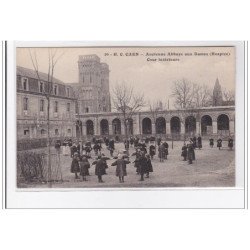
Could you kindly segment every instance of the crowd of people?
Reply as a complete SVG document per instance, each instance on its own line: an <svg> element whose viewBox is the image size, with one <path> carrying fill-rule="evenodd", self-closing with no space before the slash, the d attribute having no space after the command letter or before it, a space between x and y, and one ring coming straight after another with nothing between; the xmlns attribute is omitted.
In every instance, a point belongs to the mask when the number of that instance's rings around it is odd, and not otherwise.
<svg viewBox="0 0 250 250"><path fill-rule="evenodd" d="M108 173L106 171L109 166L108 165L107 160L113 160L110 166L116 166L115 174L118 178L120 183L123 183L126 175L127 177L127 171L126 166L131 163L134 164L136 174L140 176L139 181L144 181L144 178L149 178L150 173L153 172L152 160L156 157L158 150L158 157L160 162L163 162L168 159L169 151L169 145L167 141L163 141L160 137L152 139L148 137L141 139L138 137L132 137L124 140L124 150L115 150L115 140L112 138L107 138L97 139L93 137L92 141L86 141L83 145L79 142L74 142L70 139L65 139L62 144L58 139L55 144L55 148L59 151L61 146L63 155L70 155L72 159L70 171L75 175L75 180L80 179L83 181L88 181L89 171L91 165L95 166L95 174L97 177L99 183L104 183L102 177ZM187 161L191 165L196 158L195 155L195 149L202 150L202 138L199 134L198 138L195 136L189 139L189 141L184 143L181 149L181 156L183 157L183 161ZM228 146L231 151L233 147L233 140L230 136L228 140ZM222 147L222 139L218 137L217 144L219 151ZM210 147L213 148L214 144L214 139L210 137L209 142ZM109 151L110 157L105 156L103 148L105 148ZM129 155L129 149L132 148L134 152ZM135 159L132 163L131 159L134 155ZM92 164L89 161L94 158ZM90 155L93 150L94 155Z"/></svg>

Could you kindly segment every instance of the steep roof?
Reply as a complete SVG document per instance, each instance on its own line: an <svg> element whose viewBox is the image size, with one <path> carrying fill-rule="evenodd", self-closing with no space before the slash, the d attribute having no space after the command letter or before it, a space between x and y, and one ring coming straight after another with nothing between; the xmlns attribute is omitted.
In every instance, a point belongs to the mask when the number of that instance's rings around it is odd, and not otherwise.
<svg viewBox="0 0 250 250"><path fill-rule="evenodd" d="M21 76L31 78L38 79L37 75L35 71L35 70L30 69L19 66L17 66L16 69L16 74ZM48 80L48 74L46 73L40 72L39 70L38 75L39 73L39 78L43 81L47 82ZM58 79L53 77L53 83L60 84L61 84L65 85L65 83Z"/></svg>

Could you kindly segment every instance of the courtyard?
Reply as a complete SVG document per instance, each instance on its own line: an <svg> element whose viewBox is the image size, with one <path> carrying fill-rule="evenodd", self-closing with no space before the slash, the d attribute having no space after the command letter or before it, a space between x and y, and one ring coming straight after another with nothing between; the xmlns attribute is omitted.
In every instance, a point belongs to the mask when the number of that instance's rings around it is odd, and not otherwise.
<svg viewBox="0 0 250 250"><path fill-rule="evenodd" d="M52 182L52 188L124 188L171 187L231 187L235 185L235 150L229 150L227 146L227 141L223 141L223 146L221 150L216 147L210 148L208 141L203 141L203 147L201 150L195 149L196 159L192 164L188 164L181 156L182 141L174 141L172 146L172 142L168 140L169 146L169 152L168 159L163 162L160 162L157 156L152 160L153 169L153 173L150 173L150 177L145 179L144 181L139 181L139 175L136 174L133 161L135 160L135 156L130 156L130 161L131 163L127 165L127 175L124 183L119 183L118 177L115 176L115 171L116 167L111 165L115 160L113 159L107 160L108 167L107 174L103 176L104 183L98 183L97 178L95 175L95 165L91 165L90 171L90 176L87 177L88 181L75 180L74 175L70 171L71 162L72 160L70 156L64 156L60 153L60 159L62 171L62 176L63 182ZM47 188L49 184L34 183L30 184L24 183L18 183L18 187L23 188ZM116 143L114 155L121 149L125 149L123 143ZM102 153L109 157L109 152L103 143ZM92 158L89 160L90 164L96 159L92 150ZM136 150L132 147L130 147L129 152L130 155ZM52 172L55 167L52 160ZM37 151L46 151L46 149L40 149ZM55 149L51 150L55 153Z"/></svg>

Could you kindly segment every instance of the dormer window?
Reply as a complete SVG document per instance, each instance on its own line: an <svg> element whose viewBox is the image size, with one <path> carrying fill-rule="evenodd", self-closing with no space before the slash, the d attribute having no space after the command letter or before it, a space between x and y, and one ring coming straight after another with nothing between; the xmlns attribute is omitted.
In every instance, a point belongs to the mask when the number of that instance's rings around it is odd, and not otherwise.
<svg viewBox="0 0 250 250"><path fill-rule="evenodd" d="M41 82L39 84L39 91L40 93L44 93L44 84L45 83Z"/></svg>
<svg viewBox="0 0 250 250"><path fill-rule="evenodd" d="M66 89L67 97L70 97L70 90L68 86Z"/></svg>
<svg viewBox="0 0 250 250"><path fill-rule="evenodd" d="M58 86L56 85L54 85L54 95L57 95L58 93Z"/></svg>
<svg viewBox="0 0 250 250"><path fill-rule="evenodd" d="M23 90L27 90L25 91L29 90L28 83L28 78L24 78L23 76L22 81Z"/></svg>

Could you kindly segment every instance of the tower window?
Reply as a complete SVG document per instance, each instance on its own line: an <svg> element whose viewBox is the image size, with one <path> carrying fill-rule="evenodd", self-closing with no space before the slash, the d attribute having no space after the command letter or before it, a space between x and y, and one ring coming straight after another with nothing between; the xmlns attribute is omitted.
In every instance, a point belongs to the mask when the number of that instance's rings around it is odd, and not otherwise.
<svg viewBox="0 0 250 250"><path fill-rule="evenodd" d="M55 135L58 136L59 134L59 130L57 129L55 129Z"/></svg>
<svg viewBox="0 0 250 250"><path fill-rule="evenodd" d="M89 113L89 107L86 107L85 110L86 113Z"/></svg>
<svg viewBox="0 0 250 250"><path fill-rule="evenodd" d="M70 91L68 86L66 89L67 97L70 97Z"/></svg>

